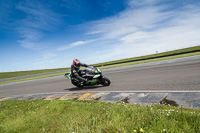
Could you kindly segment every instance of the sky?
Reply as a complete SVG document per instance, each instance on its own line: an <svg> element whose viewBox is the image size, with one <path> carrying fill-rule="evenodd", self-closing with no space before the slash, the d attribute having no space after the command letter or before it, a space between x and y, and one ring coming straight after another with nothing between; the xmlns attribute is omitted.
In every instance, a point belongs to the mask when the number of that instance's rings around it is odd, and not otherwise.
<svg viewBox="0 0 200 133"><path fill-rule="evenodd" d="M157 52L163 52L200 45L200 0L0 0L0 72L22 71L44 69L61 68L70 67L74 58L78 58L81 62L88 64L92 64L127 58L153 54Z"/></svg>

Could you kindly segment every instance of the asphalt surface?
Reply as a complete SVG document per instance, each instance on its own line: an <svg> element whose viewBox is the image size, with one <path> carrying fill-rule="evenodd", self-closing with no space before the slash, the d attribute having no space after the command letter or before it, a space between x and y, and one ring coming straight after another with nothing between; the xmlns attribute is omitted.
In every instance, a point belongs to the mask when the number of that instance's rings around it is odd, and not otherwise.
<svg viewBox="0 0 200 133"><path fill-rule="evenodd" d="M111 80L111 85L107 87L95 86L97 87L86 87L82 90L79 89L73 86L69 80L63 76L59 76L42 79L33 80L7 84L0 85L0 97L19 95L28 94L42 93L61 92L77 93L84 92L144 92L200 92L200 56L195 56L191 57L187 57L179 59L175 59L150 63L147 63L117 68L107 69L103 70L103 74Z"/></svg>

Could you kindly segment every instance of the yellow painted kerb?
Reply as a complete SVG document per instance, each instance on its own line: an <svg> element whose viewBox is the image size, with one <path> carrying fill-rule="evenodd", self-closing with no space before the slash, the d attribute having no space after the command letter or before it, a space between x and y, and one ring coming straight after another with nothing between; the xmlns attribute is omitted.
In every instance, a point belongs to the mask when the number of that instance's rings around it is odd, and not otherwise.
<svg viewBox="0 0 200 133"><path fill-rule="evenodd" d="M1 99L0 100L1 101L5 100L11 98L13 97L6 97Z"/></svg>
<svg viewBox="0 0 200 133"><path fill-rule="evenodd" d="M48 96L44 99L47 100L50 98L54 97L56 94Z"/></svg>
<svg viewBox="0 0 200 133"><path fill-rule="evenodd" d="M69 94L67 94L61 97L60 96L60 100L64 99L69 96L73 94L71 93Z"/></svg>
<svg viewBox="0 0 200 133"><path fill-rule="evenodd" d="M53 94L55 95L51 95L45 98L45 100L50 100L48 99L52 100L50 99L54 100L58 99L64 95L65 94Z"/></svg>
<svg viewBox="0 0 200 133"><path fill-rule="evenodd" d="M91 95L95 93L86 93L84 94L77 99L79 100L83 100L90 96Z"/></svg>

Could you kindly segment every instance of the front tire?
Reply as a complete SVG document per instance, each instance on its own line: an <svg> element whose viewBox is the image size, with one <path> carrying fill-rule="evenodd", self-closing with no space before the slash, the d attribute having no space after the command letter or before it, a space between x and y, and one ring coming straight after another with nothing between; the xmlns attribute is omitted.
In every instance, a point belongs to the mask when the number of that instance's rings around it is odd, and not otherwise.
<svg viewBox="0 0 200 133"><path fill-rule="evenodd" d="M101 80L101 84L104 86L109 86L111 82L107 77L103 77Z"/></svg>

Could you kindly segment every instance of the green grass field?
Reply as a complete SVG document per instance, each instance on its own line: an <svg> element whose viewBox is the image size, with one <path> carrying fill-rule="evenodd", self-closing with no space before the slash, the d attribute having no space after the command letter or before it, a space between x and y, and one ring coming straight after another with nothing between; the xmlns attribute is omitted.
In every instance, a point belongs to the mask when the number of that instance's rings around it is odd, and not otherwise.
<svg viewBox="0 0 200 133"><path fill-rule="evenodd" d="M61 68L57 69L52 69L40 70L26 71L22 71L12 72L8 72L0 73L0 79L9 78L23 76L31 75L38 74L47 73L52 72L63 71L71 69L69 68Z"/></svg>
<svg viewBox="0 0 200 133"><path fill-rule="evenodd" d="M111 68L125 66L139 64L151 62L159 61L172 59L179 58L187 57L191 56L200 55L200 52L194 52L196 53L191 53L179 55L172 56L159 58L146 60L140 61L131 62L118 64L105 66L101 67L103 69Z"/></svg>
<svg viewBox="0 0 200 133"><path fill-rule="evenodd" d="M192 51L196 50L200 50L200 46L196 46L194 47L186 48L172 51L160 53L156 54L143 56L139 57L130 58L119 60L106 62L104 63L95 64L93 65L99 66L108 64L121 62L126 61L132 60L143 59L148 58L161 56L174 54L178 54L179 53Z"/></svg>
<svg viewBox="0 0 200 133"><path fill-rule="evenodd" d="M46 100L30 100L18 101L12 100L14 101L6 101L0 102L0 132L3 133L27 133L36 133L47 132L52 133L56 132L65 133L110 133L131 133L135 132L156 133L196 133L200 132L200 110L194 109L189 109L173 107L168 106L159 104L155 105L133 105L120 102L114 104L102 102L94 101L87 101L69 100L65 101L57 100L50 101Z"/></svg>

